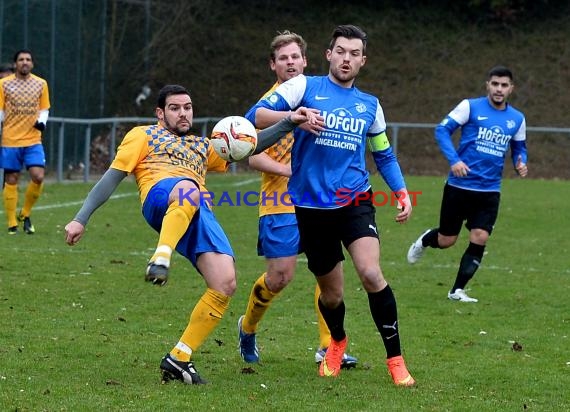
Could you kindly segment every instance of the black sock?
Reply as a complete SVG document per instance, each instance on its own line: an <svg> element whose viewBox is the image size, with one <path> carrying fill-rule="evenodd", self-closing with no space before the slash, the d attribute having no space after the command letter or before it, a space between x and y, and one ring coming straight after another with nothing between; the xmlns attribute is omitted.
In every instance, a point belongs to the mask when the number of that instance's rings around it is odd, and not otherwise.
<svg viewBox="0 0 570 412"><path fill-rule="evenodd" d="M440 248L439 244L438 243L438 228L434 228L424 235L422 239L422 245L425 247Z"/></svg>
<svg viewBox="0 0 570 412"><path fill-rule="evenodd" d="M344 327L345 307L344 301L341 302L340 305L333 309L326 308L319 298L318 303L319 309L330 331L332 339L336 341L342 341L346 336Z"/></svg>
<svg viewBox="0 0 570 412"><path fill-rule="evenodd" d="M368 293L369 304L372 317L381 336L387 353L387 358L401 355L400 341L398 329L397 312L397 307L395 297L392 290L389 285L381 291L374 293Z"/></svg>
<svg viewBox="0 0 570 412"><path fill-rule="evenodd" d="M468 247L462 257L456 279L451 291L453 293L457 289L464 289L479 267L484 253L485 245L478 245L470 242Z"/></svg>

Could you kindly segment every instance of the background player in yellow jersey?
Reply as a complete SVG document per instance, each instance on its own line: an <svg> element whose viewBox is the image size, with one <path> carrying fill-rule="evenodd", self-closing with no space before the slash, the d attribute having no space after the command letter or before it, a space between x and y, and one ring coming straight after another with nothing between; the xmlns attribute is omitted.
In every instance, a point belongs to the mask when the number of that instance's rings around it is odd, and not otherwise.
<svg viewBox="0 0 570 412"><path fill-rule="evenodd" d="M31 234L36 231L30 220L31 211L42 191L44 178L45 160L44 150L41 141L41 132L45 129L50 107L48 86L45 80L31 73L34 66L32 53L28 50L20 50L14 54L15 73L0 80L0 122L3 122L1 164L4 170L4 181L3 196L9 234L16 234L18 229L18 219L22 222L25 233ZM25 193L24 203L18 217L16 211L18 203L18 185L21 169L27 167L30 176L30 180Z"/></svg>
<svg viewBox="0 0 570 412"><path fill-rule="evenodd" d="M80 240L90 217L97 208L105 202L123 179L130 173L134 175L139 189L143 215L149 225L160 233L156 250L147 268L146 280L161 285L166 283L171 254L174 249L187 258L204 278L207 289L193 309L187 326L175 347L163 357L160 366L163 382L178 380L188 384L205 384L190 360L192 355L201 345L218 324L229 305L230 298L236 290L236 279L233 252L227 237L215 217L207 202L202 200L200 194L206 193L205 178L207 170L226 171L228 163L214 152L209 139L187 134L192 126L193 112L192 101L188 91L180 85L167 85L159 93L156 113L158 124L134 127L124 138L110 167L90 192L78 213L65 227L67 244L74 245ZM303 108L275 126L259 132L257 150L262 151L300 123L308 120L318 123L320 118L313 111Z"/></svg>
<svg viewBox="0 0 570 412"><path fill-rule="evenodd" d="M249 158L249 165L262 173L261 193L266 196L260 199L259 216L258 255L266 257L266 271L257 279L252 288L245 313L238 321L240 355L248 363L259 363L259 353L256 342L256 334L259 323L273 300L293 279L297 260L297 255L301 252L295 210L287 194L287 185L291 172L291 149L294 137L289 133L264 152ZM301 36L287 30L273 38L270 47L270 69L276 73L277 81L263 97L267 96L280 84L302 73L307 65L306 56L307 43ZM320 344L315 356L316 363L321 363L331 339L330 332L316 305L315 309L319 323ZM344 353L342 364L344 368L356 367L357 359ZM317 306L320 290L317 284L315 292L315 301ZM257 127L267 127L269 124L257 124Z"/></svg>

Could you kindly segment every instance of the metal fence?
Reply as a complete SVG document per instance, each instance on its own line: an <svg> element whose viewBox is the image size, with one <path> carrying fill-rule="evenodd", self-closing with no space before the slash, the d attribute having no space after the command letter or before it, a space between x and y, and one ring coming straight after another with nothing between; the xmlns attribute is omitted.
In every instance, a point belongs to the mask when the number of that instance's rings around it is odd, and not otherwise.
<svg viewBox="0 0 570 412"><path fill-rule="evenodd" d="M46 171L48 175L55 174L55 179L59 182L78 178L87 183L92 175L100 175L110 164L115 155L115 150L126 132L134 126L142 124L152 124L156 122L155 117L125 117L90 119L82 119L55 117L50 117L47 130L44 134L44 145L47 163ZM545 168L557 173L550 175L543 173L544 177L555 177L570 178L567 160L570 155L570 137L570 128L546 127L527 127L528 140L536 147L551 146L553 148L544 151L543 159L533 157L533 165L543 163ZM427 151L418 150L418 145L424 145L434 150L433 133L436 124L428 123L389 123L388 130L393 149L397 153L401 145L404 152L414 152L413 158L409 159L405 153L399 157L405 166L410 161L417 165L423 161L431 163L438 162L444 163L443 157ZM208 135L212 127L220 119L212 117L194 118L193 132L203 135ZM230 172L237 172L240 166L233 164ZM421 134L412 135L412 131L421 131ZM99 143L94 145L96 138Z"/></svg>

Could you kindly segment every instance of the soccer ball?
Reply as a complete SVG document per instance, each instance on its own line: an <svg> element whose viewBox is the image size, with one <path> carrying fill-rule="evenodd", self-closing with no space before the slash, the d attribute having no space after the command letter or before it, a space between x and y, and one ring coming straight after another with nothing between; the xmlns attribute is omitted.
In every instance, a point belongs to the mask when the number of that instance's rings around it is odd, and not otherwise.
<svg viewBox="0 0 570 412"><path fill-rule="evenodd" d="M211 136L211 143L216 153L223 159L230 162L240 161L248 157L255 151L257 144L257 133L253 124L245 118L240 116L229 116L222 119L214 126Z"/></svg>

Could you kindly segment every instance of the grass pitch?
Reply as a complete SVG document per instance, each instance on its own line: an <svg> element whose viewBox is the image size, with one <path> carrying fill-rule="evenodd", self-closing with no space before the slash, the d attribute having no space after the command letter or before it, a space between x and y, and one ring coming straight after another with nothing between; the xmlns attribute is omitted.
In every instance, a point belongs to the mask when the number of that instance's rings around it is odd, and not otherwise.
<svg viewBox="0 0 570 412"><path fill-rule="evenodd" d="M300 255L296 278L275 302L262 321L258 339L263 363L246 370L237 352L236 321L245 309L250 287L265 267L262 259L256 256L257 214L256 207L222 205L214 210L231 239L237 258L238 290L222 323L193 358L199 371L211 384L193 387L175 383L161 386L158 367L161 358L177 342L195 302L204 290L204 283L188 262L175 255L169 283L161 288L143 282L145 265L155 246L156 235L143 221L134 183L125 180L112 199L95 213L81 242L72 249L63 242L63 227L75 214L92 184L48 184L34 212L35 235L0 236L0 411L156 411L160 410L337 411L416 410L439 411L569 411L570 364L569 241L567 204L570 200L567 182L511 179L504 182L500 215L482 265L469 287L480 303L470 305L446 300L468 238L464 231L456 247L444 251L430 249L419 263L410 267L404 259L409 245L427 228L437 225L443 178L408 177L409 190L421 191L411 221L404 225L393 223L394 208L379 206L377 218L382 238L382 268L398 299L401 340L407 364L418 383L414 389L398 388L391 383L384 362L384 350L369 313L367 300L349 260L346 264L346 326L350 341L348 351L359 359L359 366L333 379L318 378L313 356L318 339L313 303L314 280ZM258 175L210 175L208 188L215 192L258 191ZM387 190L377 177L373 180L374 190Z"/></svg>

